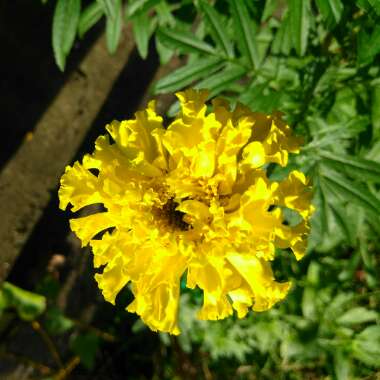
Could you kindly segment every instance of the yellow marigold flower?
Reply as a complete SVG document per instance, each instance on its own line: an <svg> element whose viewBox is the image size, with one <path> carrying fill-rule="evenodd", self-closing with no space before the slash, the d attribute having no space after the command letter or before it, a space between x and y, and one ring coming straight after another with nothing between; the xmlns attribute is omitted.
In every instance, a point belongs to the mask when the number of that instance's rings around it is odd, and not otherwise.
<svg viewBox="0 0 380 380"><path fill-rule="evenodd" d="M289 152L297 153L301 140L292 136L290 128L281 118L281 114L267 115L251 111L240 104L232 111L227 103L219 98L212 101L213 112L207 113L205 102L209 93L205 91L188 90L177 94L181 105L181 113L165 130L162 118L155 113L155 102L150 102L146 110L136 113L136 119L110 123L106 128L110 136L101 136L96 140L94 153L84 156L83 161L67 167L59 189L60 207L64 210L70 202L73 212L91 204L102 203L105 211L70 220L71 228L81 240L83 245L91 245L94 256L94 266L103 268L102 273L94 275L106 300L113 303L120 290L129 283L135 298L127 309L138 314L151 329L176 334L180 333L177 321L181 279L186 273L186 285L190 288L198 287L203 290L204 300L198 318L212 320L225 318L236 310L239 318L245 317L250 307L256 311L267 310L286 296L291 283L276 282L269 262L274 259L275 247L290 248L299 260L305 252L310 216L313 211L308 183L303 173L293 170L283 182L270 181L266 174L267 163L274 163L286 167ZM300 215L302 222L295 226L284 225L283 208L290 208Z"/></svg>

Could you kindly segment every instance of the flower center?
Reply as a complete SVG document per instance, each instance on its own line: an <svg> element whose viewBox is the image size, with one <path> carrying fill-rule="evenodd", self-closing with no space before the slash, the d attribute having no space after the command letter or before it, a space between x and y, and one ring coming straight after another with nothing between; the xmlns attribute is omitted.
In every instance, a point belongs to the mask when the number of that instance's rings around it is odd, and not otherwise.
<svg viewBox="0 0 380 380"><path fill-rule="evenodd" d="M180 211L176 210L177 204L173 199L169 199L161 208L153 208L152 211L155 216L161 220L168 226L176 230L186 231L190 229L191 226L183 220L185 213Z"/></svg>

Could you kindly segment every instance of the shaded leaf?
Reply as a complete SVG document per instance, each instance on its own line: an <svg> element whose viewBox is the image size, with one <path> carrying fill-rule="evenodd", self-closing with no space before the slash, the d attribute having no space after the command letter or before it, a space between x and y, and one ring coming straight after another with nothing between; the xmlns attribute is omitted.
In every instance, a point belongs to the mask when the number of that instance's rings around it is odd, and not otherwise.
<svg viewBox="0 0 380 380"><path fill-rule="evenodd" d="M324 164L338 170L345 170L347 175L360 179L364 181L380 182L380 164L374 161L364 159L358 157L339 154L327 151L320 151L319 154L324 160Z"/></svg>
<svg viewBox="0 0 380 380"><path fill-rule="evenodd" d="M340 348L336 350L335 350L333 354L334 360L334 369L336 377L337 380L348 380L352 379L352 370L351 359L349 355L344 349Z"/></svg>
<svg viewBox="0 0 380 380"><path fill-rule="evenodd" d="M113 10L112 12L112 16L107 16L106 25L106 41L108 50L112 55L116 52L120 39L122 27L122 16L121 12L122 5L121 0L114 0L113 4L114 4Z"/></svg>
<svg viewBox="0 0 380 380"><path fill-rule="evenodd" d="M90 29L100 20L104 13L103 8L98 2L94 2L85 8L83 12L81 14L78 26L78 33L81 38L85 35L86 32Z"/></svg>
<svg viewBox="0 0 380 380"><path fill-rule="evenodd" d="M133 1L129 1L126 10L126 18L129 19L140 15L145 14L152 8L158 4L162 2L162 0L135 0Z"/></svg>
<svg viewBox="0 0 380 380"><path fill-rule="evenodd" d="M46 315L45 326L49 333L54 335L58 335L64 333L74 327L73 321L68 318L63 314L61 310L55 307L47 309Z"/></svg>
<svg viewBox="0 0 380 380"><path fill-rule="evenodd" d="M67 57L73 45L75 38L80 16L81 4L81 0L58 0L56 4L53 18L52 35L52 42L55 60L61 71L64 71Z"/></svg>
<svg viewBox="0 0 380 380"><path fill-rule="evenodd" d="M172 29L164 28L158 28L157 35L161 42L169 46L170 47L178 49L182 52L190 52L201 53L211 55L216 53L213 47L207 43L199 39L189 32L186 32Z"/></svg>
<svg viewBox="0 0 380 380"><path fill-rule="evenodd" d="M358 50L358 60L359 64L367 64L371 63L377 54L380 53L380 25L377 25L374 29L370 35L362 28L358 34L357 48Z"/></svg>
<svg viewBox="0 0 380 380"><path fill-rule="evenodd" d="M151 25L148 14L144 13L140 13L132 19L133 33L139 54L144 60L148 54L148 49L150 34L150 27Z"/></svg>
<svg viewBox="0 0 380 380"><path fill-rule="evenodd" d="M348 180L342 176L337 173L327 172L324 171L323 176L325 180L333 191L339 196L343 197L346 201L356 203L368 211L366 212L376 213L380 213L380 202L375 196L371 194L367 188L360 184L355 183Z"/></svg>
<svg viewBox="0 0 380 380"><path fill-rule="evenodd" d="M242 53L242 55L248 58L250 63L253 68L259 68L260 60L256 44L255 37L256 27L250 17L248 10L244 1L236 0L230 0L232 17L233 16L236 35L236 39L238 43Z"/></svg>
<svg viewBox="0 0 380 380"><path fill-rule="evenodd" d="M327 25L331 27L336 25L340 21L344 7L341 1L342 0L316 0L317 5L323 17L327 24Z"/></svg>
<svg viewBox="0 0 380 380"><path fill-rule="evenodd" d="M155 88L155 92L171 92L185 87L193 82L202 78L210 75L215 71L221 68L224 63L224 60L218 57L206 57L198 60L176 70L165 77L159 80L156 84Z"/></svg>
<svg viewBox="0 0 380 380"><path fill-rule="evenodd" d="M201 8L205 15L205 19L207 23L210 27L212 29L214 38L219 46L222 48L227 57L231 58L234 56L233 52L233 48L229 38L225 31L225 26L222 25L221 17L219 13L211 6L203 0L200 1Z"/></svg>
<svg viewBox="0 0 380 380"><path fill-rule="evenodd" d="M310 23L309 16L309 12L310 0L289 0L289 21L290 29L292 36L293 45L298 55L302 56L305 54L307 46L309 30Z"/></svg>
<svg viewBox="0 0 380 380"><path fill-rule="evenodd" d="M200 82L194 87L201 89L210 89L210 96L213 96L219 92L223 89L229 84L239 79L247 72L246 68L239 65L233 64L227 64L224 69L214 74Z"/></svg>
<svg viewBox="0 0 380 380"><path fill-rule="evenodd" d="M71 343L71 347L74 352L79 356L83 365L88 369L93 369L94 367L96 355L99 349L100 342L99 337L94 334L90 333L82 334L75 337Z"/></svg>

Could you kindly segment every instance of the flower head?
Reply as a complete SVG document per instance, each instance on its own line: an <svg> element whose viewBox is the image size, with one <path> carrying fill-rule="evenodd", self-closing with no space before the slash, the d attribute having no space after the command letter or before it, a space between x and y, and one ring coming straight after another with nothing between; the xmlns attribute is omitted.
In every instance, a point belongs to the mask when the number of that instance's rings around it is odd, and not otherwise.
<svg viewBox="0 0 380 380"><path fill-rule="evenodd" d="M276 247L290 248L298 260L304 255L309 227L308 222L313 209L307 178L299 171L293 171L281 183L269 180L266 173L267 164L275 163L286 167L289 153L297 153L301 141L292 135L289 127L281 118L280 114L267 115L251 111L241 104L231 111L228 103L220 99L212 100L213 112L207 113L205 102L209 93L205 91L188 90L177 94L181 105L181 112L165 130L162 118L155 113L155 102L150 102L147 109L136 113L136 119L110 123L106 128L110 136L101 136L96 140L94 153L84 156L83 161L67 167L59 189L60 207L64 210L70 202L73 212L92 204L102 203L105 211L70 220L71 228L82 242L83 246L90 244L94 255L94 266L103 270L95 276L105 299L113 304L121 289L129 283L135 299L126 310L138 314L151 329L179 334L177 320L181 279L186 273L186 285L190 288L199 287L203 292L203 306L199 312L199 318L212 320L225 318L236 311L239 318L243 318L251 307L255 311L266 310L285 297L290 286L290 282L280 283L274 279L270 262L274 259ZM284 223L284 208L292 209L299 214L301 222L293 227Z"/></svg>

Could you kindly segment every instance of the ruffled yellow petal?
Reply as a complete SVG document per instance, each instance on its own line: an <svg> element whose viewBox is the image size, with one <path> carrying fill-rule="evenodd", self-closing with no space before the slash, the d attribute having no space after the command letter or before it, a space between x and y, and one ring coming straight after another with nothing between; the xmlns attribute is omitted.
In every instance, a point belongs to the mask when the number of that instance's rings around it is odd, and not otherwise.
<svg viewBox="0 0 380 380"><path fill-rule="evenodd" d="M267 115L253 112L247 107L239 104L232 110L224 99L213 99L213 112L206 113L207 91L186 90L177 94L182 110L166 130L162 124L162 118L156 114L154 102L149 103L147 110L137 112L134 120L115 121L107 126L108 135L97 137L93 154L85 155L82 162L66 168L59 192L60 206L63 210L71 203L73 212L93 204L101 204L105 211L71 220L70 227L81 240L83 245L90 244L94 257L94 266L101 269L95 277L105 299L114 304L119 292L128 284L135 298L127 310L137 313L152 330L179 334L178 318L181 277L186 273L188 288L198 287L203 293L203 304L198 314L199 319L212 320L226 318L236 311L239 318L244 317L250 310L259 311L267 310L286 296L290 283L275 282L270 263L274 259L276 248L290 248L299 260L306 250L310 216L314 209L311 203L311 194L307 179L301 172L294 171L283 181L273 182L268 179L266 172L269 162L286 166L289 154L298 152L301 140L292 136L290 127L283 121L280 114ZM290 208L299 214L301 221L296 225L285 225L283 208Z"/></svg>

